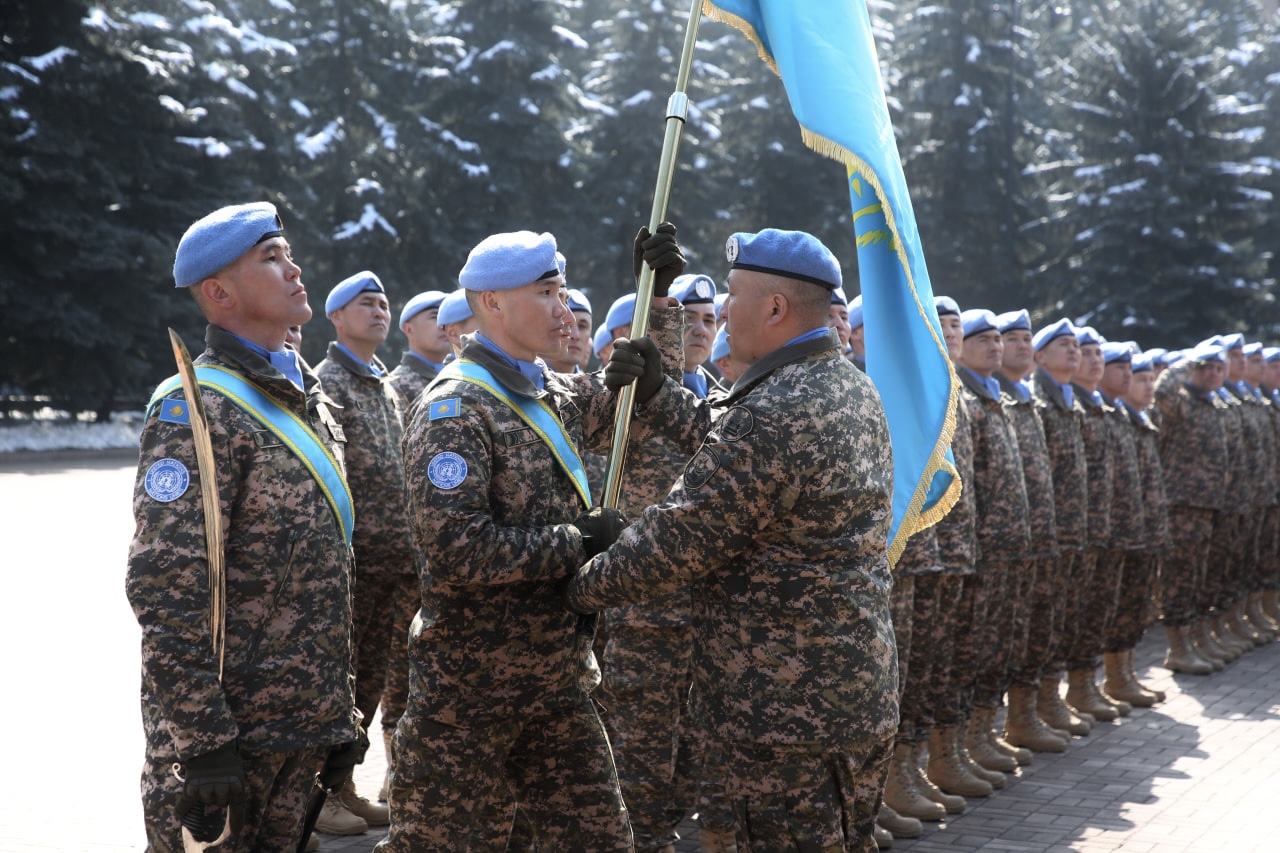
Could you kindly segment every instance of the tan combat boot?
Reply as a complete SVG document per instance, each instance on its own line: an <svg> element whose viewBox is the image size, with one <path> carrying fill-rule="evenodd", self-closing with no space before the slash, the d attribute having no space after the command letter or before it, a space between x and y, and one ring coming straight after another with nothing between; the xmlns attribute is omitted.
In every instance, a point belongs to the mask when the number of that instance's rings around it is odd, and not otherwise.
<svg viewBox="0 0 1280 853"><path fill-rule="evenodd" d="M886 829L882 827L879 823L874 823L872 829L873 837L876 843L876 850L885 850L889 849L893 846L894 836Z"/></svg>
<svg viewBox="0 0 1280 853"><path fill-rule="evenodd" d="M1193 648L1198 656L1207 661L1215 672L1223 669L1228 661L1229 654L1225 648L1219 645L1212 629L1211 618L1206 616L1195 621L1190 627L1189 637Z"/></svg>
<svg viewBox="0 0 1280 853"><path fill-rule="evenodd" d="M1004 737L1011 744L1041 752L1061 753L1066 750L1070 735L1059 736L1039 719L1036 708L1037 698L1035 688L1013 685L1008 692L1008 709L1005 726Z"/></svg>
<svg viewBox="0 0 1280 853"><path fill-rule="evenodd" d="M1012 757L999 752L993 747L990 741L995 714L995 709L977 708L970 719L966 732L965 747L969 755L979 766L991 771L1006 773L1014 772L1019 764Z"/></svg>
<svg viewBox="0 0 1280 853"><path fill-rule="evenodd" d="M1135 707L1152 707L1157 700L1154 694L1144 690L1128 669L1125 651L1104 652L1104 666L1105 678L1102 689L1110 700L1122 700Z"/></svg>
<svg viewBox="0 0 1280 853"><path fill-rule="evenodd" d="M1037 712L1039 719L1055 733L1068 738L1072 735L1087 735L1091 730L1095 719L1090 715L1081 715L1076 713L1063 701L1060 691L1060 675L1043 676L1037 695Z"/></svg>
<svg viewBox="0 0 1280 853"><path fill-rule="evenodd" d="M326 798L316 822L315 827L316 831L334 835L346 836L362 834L368 830L368 823L362 818L349 811L340 801L338 795L331 795Z"/></svg>
<svg viewBox="0 0 1280 853"><path fill-rule="evenodd" d="M1247 611L1247 599L1240 599L1230 609L1227 616L1227 622L1229 629L1244 642L1256 647L1267 644L1271 639L1262 633L1249 621Z"/></svg>
<svg viewBox="0 0 1280 853"><path fill-rule="evenodd" d="M1273 641L1280 636L1280 624L1267 610L1265 604L1265 592L1253 592L1248 596L1248 615L1251 622L1255 627L1269 635L1270 639Z"/></svg>
<svg viewBox="0 0 1280 853"><path fill-rule="evenodd" d="M966 797L987 797L995 790L990 783L970 772L959 756L957 746L958 734L956 725L931 728L929 743L929 758L926 774L933 783L944 791Z"/></svg>
<svg viewBox="0 0 1280 853"><path fill-rule="evenodd" d="M733 832L724 832L699 826L697 833L699 848L704 853L738 853L738 848L736 838Z"/></svg>
<svg viewBox="0 0 1280 853"><path fill-rule="evenodd" d="M392 741L394 730L383 728L383 738L386 769L383 782L377 798L383 802L389 802L389 796L393 763Z"/></svg>
<svg viewBox="0 0 1280 853"><path fill-rule="evenodd" d="M1065 698L1067 704L1078 712L1088 713L1097 720L1108 722L1116 720L1120 716L1118 708L1103 699L1096 689L1095 672L1094 668L1082 668L1068 671L1068 688Z"/></svg>
<svg viewBox="0 0 1280 853"><path fill-rule="evenodd" d="M877 825L888 831L896 838L917 838L924 833L921 822L917 818L903 816L899 814L888 805L882 802L877 818Z"/></svg>
<svg viewBox="0 0 1280 853"><path fill-rule="evenodd" d="M928 744L925 739L912 744L911 761L907 768L911 775L915 790L927 799L942 806L947 814L958 814L963 812L967 804L962 796L947 793L938 787L929 779L924 770L928 755Z"/></svg>
<svg viewBox="0 0 1280 853"><path fill-rule="evenodd" d="M946 816L946 810L943 805L930 799L917 790L914 777L910 769L913 748L911 743L895 743L883 796L884 801L896 814L925 821L940 821Z"/></svg>
<svg viewBox="0 0 1280 853"><path fill-rule="evenodd" d="M354 779L348 781L338 794L338 800L349 812L361 818L370 826L389 826L389 806L372 802L358 793L356 789Z"/></svg>
<svg viewBox="0 0 1280 853"><path fill-rule="evenodd" d="M1206 632L1223 652L1224 663L1229 663L1237 659L1245 652L1253 648L1252 641L1238 636L1230 629L1230 615L1228 611L1219 611L1209 620Z"/></svg>
<svg viewBox="0 0 1280 853"><path fill-rule="evenodd" d="M985 781L995 790L1004 789L1006 782L1003 773L989 770L977 762L969 753L965 745L968 734L969 722L957 727L955 737L955 756L967 771L971 775Z"/></svg>
<svg viewBox="0 0 1280 853"><path fill-rule="evenodd" d="M1165 692L1156 688L1148 686L1140 682L1135 670L1135 649L1131 648L1123 651L1123 664L1130 680L1137 685L1140 690L1151 695L1155 703L1164 702L1167 698Z"/></svg>

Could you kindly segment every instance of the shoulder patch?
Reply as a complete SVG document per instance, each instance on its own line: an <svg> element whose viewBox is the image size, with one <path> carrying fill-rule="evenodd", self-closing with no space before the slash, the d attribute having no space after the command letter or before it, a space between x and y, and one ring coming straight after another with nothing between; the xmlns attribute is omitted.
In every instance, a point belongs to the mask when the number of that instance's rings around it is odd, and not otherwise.
<svg viewBox="0 0 1280 853"><path fill-rule="evenodd" d="M166 398L162 400L158 408L158 421L185 425L190 423L190 416L188 402L183 398Z"/></svg>
<svg viewBox="0 0 1280 853"><path fill-rule="evenodd" d="M683 474L685 488L697 490L707 483L720 466L719 455L709 448L704 446L692 457L685 467Z"/></svg>
<svg viewBox="0 0 1280 853"><path fill-rule="evenodd" d="M734 406L724 413L715 425L715 430L723 441L730 442L736 442L750 434L754 427L754 417L750 410L742 406Z"/></svg>
<svg viewBox="0 0 1280 853"><path fill-rule="evenodd" d="M182 496L186 491L190 482L189 471L183 463L175 459L165 457L156 461L148 468L144 478L144 485L147 492L154 500L161 502L171 502Z"/></svg>
<svg viewBox="0 0 1280 853"><path fill-rule="evenodd" d="M429 420L433 421L438 419L458 416L460 412L460 407L461 399L457 397L432 402L430 407L429 416Z"/></svg>
<svg viewBox="0 0 1280 853"><path fill-rule="evenodd" d="M435 455L428 464L428 477L430 482L438 488L445 490L454 489L464 481L468 472L467 464L461 456L453 452L445 451Z"/></svg>

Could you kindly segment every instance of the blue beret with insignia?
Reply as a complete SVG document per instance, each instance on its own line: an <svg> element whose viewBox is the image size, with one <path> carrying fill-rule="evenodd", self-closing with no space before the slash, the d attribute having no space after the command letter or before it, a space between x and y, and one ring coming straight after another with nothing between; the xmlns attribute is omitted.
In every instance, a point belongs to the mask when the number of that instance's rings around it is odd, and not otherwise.
<svg viewBox="0 0 1280 853"><path fill-rule="evenodd" d="M1038 352L1051 341L1059 337L1067 336L1076 337L1076 328L1069 319L1063 318L1042 328L1033 335L1033 350Z"/></svg>
<svg viewBox="0 0 1280 853"><path fill-rule="evenodd" d="M1272 362L1280 361L1280 347L1264 347L1263 354L1265 361L1269 363Z"/></svg>
<svg viewBox="0 0 1280 853"><path fill-rule="evenodd" d="M613 302L606 315L603 328L611 331L619 327L632 323L635 311L636 294L632 293L620 297Z"/></svg>
<svg viewBox="0 0 1280 853"><path fill-rule="evenodd" d="M940 317L951 314L959 316L961 312L957 302L953 298L946 296L935 296L935 309L938 316Z"/></svg>
<svg viewBox="0 0 1280 853"><path fill-rule="evenodd" d="M600 355L604 349L613 339L611 331L607 326L602 326L596 330L593 336L593 350L595 354Z"/></svg>
<svg viewBox="0 0 1280 853"><path fill-rule="evenodd" d="M193 223L181 238L176 251L173 271L176 288L190 287L215 274L239 258L263 240L283 235L283 224L275 206L267 201L220 208Z"/></svg>
<svg viewBox="0 0 1280 853"><path fill-rule="evenodd" d="M727 328L727 325L721 327L717 332L713 342L710 358L714 362L729 355L730 351Z"/></svg>
<svg viewBox="0 0 1280 853"><path fill-rule="evenodd" d="M519 231L490 235L472 249L459 275L459 282L464 289L475 291L501 291L515 289L559 274L555 236L546 232L540 234L529 231Z"/></svg>
<svg viewBox="0 0 1280 853"><path fill-rule="evenodd" d="M570 289L567 293L570 310L575 311L580 311L589 314L593 313L592 307L590 302L586 295L579 289Z"/></svg>
<svg viewBox="0 0 1280 853"><path fill-rule="evenodd" d="M1149 371L1154 370L1155 359L1151 356L1144 352L1133 355L1131 362L1131 369L1133 373Z"/></svg>
<svg viewBox="0 0 1280 853"><path fill-rule="evenodd" d="M1001 313L996 316L996 323L1001 333L1019 330L1031 331L1029 312L1024 309Z"/></svg>
<svg viewBox="0 0 1280 853"><path fill-rule="evenodd" d="M407 322L419 313L430 308L438 308L447 295L442 291L430 290L418 294L411 298L403 307L399 320L399 325L402 330Z"/></svg>
<svg viewBox="0 0 1280 853"><path fill-rule="evenodd" d="M473 316L473 312L466 298L466 290L460 289L447 294L441 303L436 322L441 326L465 321Z"/></svg>
<svg viewBox="0 0 1280 853"><path fill-rule="evenodd" d="M838 287L832 291L831 304L835 305L837 304L847 307L848 303L847 297L842 287Z"/></svg>
<svg viewBox="0 0 1280 853"><path fill-rule="evenodd" d="M859 328L864 325L864 317L863 298L860 293L851 300L848 306L848 310L849 316L848 320L851 330Z"/></svg>
<svg viewBox="0 0 1280 853"><path fill-rule="evenodd" d="M698 274L685 274L675 278L669 290L669 295L685 305L705 303L714 304L716 293L716 284L709 276Z"/></svg>
<svg viewBox="0 0 1280 853"><path fill-rule="evenodd" d="M345 307L362 292L377 292L385 294L385 290L379 278L373 272L365 270L355 274L343 280L330 291L325 303L325 313L328 315Z"/></svg>
<svg viewBox="0 0 1280 853"><path fill-rule="evenodd" d="M977 308L965 310L961 314L964 338L990 331L999 331L996 315L988 309Z"/></svg>
<svg viewBox="0 0 1280 853"><path fill-rule="evenodd" d="M1243 354L1247 357L1261 354L1263 349L1263 344L1260 342L1251 342L1245 344L1243 348Z"/></svg>
<svg viewBox="0 0 1280 853"><path fill-rule="evenodd" d="M807 232L765 229L756 233L739 232L730 236L726 243L726 257L733 269L744 269L809 282L831 290L841 286L842 280L840 265L832 252L815 237Z"/></svg>
<svg viewBox="0 0 1280 853"><path fill-rule="evenodd" d="M1221 344L1215 343L1210 339L1199 344L1190 350L1183 351L1183 358L1195 364L1226 363L1226 350Z"/></svg>
<svg viewBox="0 0 1280 853"><path fill-rule="evenodd" d="M1131 343L1123 342L1113 342L1109 341L1101 344L1101 349L1104 360L1104 364L1110 364L1114 362L1132 362L1134 354Z"/></svg>
<svg viewBox="0 0 1280 853"><path fill-rule="evenodd" d="M1081 346L1092 345L1101 346L1107 340L1092 327L1088 326L1076 328L1076 336L1077 340Z"/></svg>

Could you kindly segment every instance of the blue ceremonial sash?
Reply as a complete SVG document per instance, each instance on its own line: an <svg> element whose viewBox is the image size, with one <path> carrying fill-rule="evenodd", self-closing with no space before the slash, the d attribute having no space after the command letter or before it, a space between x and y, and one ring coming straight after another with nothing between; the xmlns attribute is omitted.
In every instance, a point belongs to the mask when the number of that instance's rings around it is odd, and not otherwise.
<svg viewBox="0 0 1280 853"><path fill-rule="evenodd" d="M586 507L591 509L592 499L585 468L558 415L542 400L513 395L482 365L468 360L459 359L447 365L438 375L436 380L455 379L465 381L483 388L508 406L542 439L564 471L568 474Z"/></svg>
<svg viewBox="0 0 1280 853"><path fill-rule="evenodd" d="M237 374L221 366L202 364L195 367L198 384L225 396L269 430L291 450L311 473L328 501L338 521L347 545L351 545L354 516L352 500L345 478L334 456L308 425L295 414L275 401L259 387ZM175 376L159 384L148 405L147 414L164 398L182 387L180 377Z"/></svg>

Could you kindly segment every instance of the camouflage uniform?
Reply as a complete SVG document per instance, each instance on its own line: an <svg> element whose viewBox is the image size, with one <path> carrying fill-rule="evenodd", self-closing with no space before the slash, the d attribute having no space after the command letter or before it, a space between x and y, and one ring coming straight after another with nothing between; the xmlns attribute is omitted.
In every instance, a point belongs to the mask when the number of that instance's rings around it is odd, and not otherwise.
<svg viewBox="0 0 1280 853"><path fill-rule="evenodd" d="M1260 577L1261 589L1269 592L1280 589L1280 389L1269 389L1263 386L1260 390L1264 397L1272 431L1273 452L1270 456L1277 488L1272 493L1272 502L1267 506L1260 550Z"/></svg>
<svg viewBox="0 0 1280 853"><path fill-rule="evenodd" d="M909 639L903 637L896 610L894 616L894 629L899 648L901 702L900 723L896 739L900 742L917 743L927 739L928 729L936 724L934 703L929 700L935 681L948 675L955 638L955 607L946 605L958 599L964 578L956 569L944 566L940 557L935 526L911 536L895 568L895 583L910 582L912 586ZM903 640L907 643L904 662Z"/></svg>
<svg viewBox="0 0 1280 853"><path fill-rule="evenodd" d="M579 618L565 608L560 591L564 581L585 558L579 531L572 523L587 508L546 444L512 409L472 383L450 378L428 388L405 436L405 460L415 535L427 562L421 578L421 608L410 631L410 702L394 736L396 763L391 786L392 831L378 849L403 852L469 845L474 832L492 839L492 815L510 812L513 799L530 822L534 843L548 849L629 850L632 840L606 736L587 691L595 666L590 633L579 631ZM485 366L510 393L542 399L556 412L576 450L605 450L611 437L615 398L594 375L546 372L543 393L475 338L468 338L461 356ZM667 360L681 361L681 310L653 310L651 332ZM466 465L464 478L454 487L436 486L430 473L432 460L444 453L457 454ZM432 410L435 403L445 403L446 416ZM658 396L678 393L671 382Z"/></svg>
<svg viewBox="0 0 1280 853"><path fill-rule="evenodd" d="M1079 573L1081 584L1071 592L1064 624L1064 652L1068 670L1093 669L1095 656L1101 653L1104 642L1108 612L1114 608L1114 576L1101 568L1104 553L1110 545L1112 526L1111 507L1115 464L1111 420L1113 408L1099 401L1079 385L1074 385L1074 395L1085 411L1081 426L1087 474L1088 549L1083 553L1083 564Z"/></svg>
<svg viewBox="0 0 1280 853"><path fill-rule="evenodd" d="M1033 396L1029 387L1012 381L1002 374L996 374L1009 405L1005 408L1017 438L1027 498L1030 541L1024 560L1015 573L1015 585L1011 595L1014 605L1012 622L1014 649L1021 648L1023 653L1011 663L1010 683L1036 688L1052 663L1050 655L1061 633L1060 607L1055 607L1055 574L1060 558L1057 539L1052 469L1042 418L1047 404Z"/></svg>
<svg viewBox="0 0 1280 853"><path fill-rule="evenodd" d="M1205 612L1212 610L1224 612L1238 599L1237 585L1241 567L1247 558L1247 516L1251 509L1252 492L1249 449L1246 445L1244 403L1229 393L1225 384L1218 394L1220 405L1217 411L1224 425L1227 449L1226 484L1222 509L1214 518L1210 552L1200 597Z"/></svg>
<svg viewBox="0 0 1280 853"><path fill-rule="evenodd" d="M1262 524L1266 517L1267 507L1276 501L1276 487L1274 465L1274 436L1271 431L1270 416L1260 396L1255 396L1252 389L1242 381L1237 386L1227 385L1228 390L1241 405L1242 436L1248 498L1249 505L1243 518L1241 544L1243 552L1230 586L1232 594L1223 597L1228 605L1262 589L1258 585L1258 570L1262 536Z"/></svg>
<svg viewBox="0 0 1280 853"><path fill-rule="evenodd" d="M411 351L404 351L400 363L388 374L391 383L400 396L402 404L403 423L408 424L412 418L413 408L421 393L437 375L437 371L433 364Z"/></svg>
<svg viewBox="0 0 1280 853"><path fill-rule="evenodd" d="M648 508L606 553L595 558L569 585L569 600L576 610L598 610L694 586L693 713L715 736L735 816L740 850L805 849L875 850L872 833L897 722L897 673L889 605L887 542L892 488L888 433L878 395L869 379L840 356L834 334L785 346L755 363L737 383L727 405L662 506ZM710 427L710 406L703 402L690 426ZM674 420L658 412L655 421Z"/></svg>
<svg viewBox="0 0 1280 853"><path fill-rule="evenodd" d="M1167 626L1178 627L1192 623L1204 614L1198 598L1207 568L1214 517L1223 505L1226 487L1227 447L1224 423L1219 411L1220 402L1216 394L1201 393L1184 382L1185 373L1170 367L1157 381L1156 404L1161 416L1160 459L1169 510L1167 514L1172 547L1162 555L1159 567L1162 619Z"/></svg>
<svg viewBox="0 0 1280 853"><path fill-rule="evenodd" d="M334 413L345 434L347 480L354 500L355 518L353 545L356 562L353 611L357 706L366 720L372 720L381 700L385 699L382 728L393 729L407 702L407 664L403 677L392 671L393 660L406 658L395 651L407 647L408 628L416 609L418 556L412 539L401 442L403 433L401 397L385 374L380 378L336 344L330 343L326 358L315 367L325 390L339 407ZM384 693L387 685L405 692Z"/></svg>
<svg viewBox="0 0 1280 853"><path fill-rule="evenodd" d="M966 580L966 596L973 595L970 623L961 622L958 643L973 644L977 669L959 674L969 681L975 707L998 708L1007 685L1009 666L1025 651L1013 648L1013 609L1009 594L1015 569L1020 567L1029 547L1027 498L1017 437L1004 405L1003 395L994 396L971 370L959 369L963 395L967 403L973 446L973 489L976 507L976 531L980 553L971 594Z"/></svg>
<svg viewBox="0 0 1280 853"><path fill-rule="evenodd" d="M330 505L305 464L248 414L220 393L205 389L203 394L214 451L225 541L226 605L225 669L221 685L208 631L205 527L198 468L190 425L160 420L164 402L149 414L141 435L139 468L133 504L137 528L130 550L125 590L142 630L142 715L147 747L141 790L150 850L183 850L174 808L180 787L171 765L236 742L245 766L249 797L247 823L234 850L293 848L301 831L306 794L331 745L355 739L354 678L351 668L351 553ZM206 334L207 349L195 363L222 365L257 384L314 429L341 464L340 438L316 376L303 364L305 394L231 334L211 325ZM144 483L151 465L166 459L182 463L191 478L184 492L168 502L152 498Z"/></svg>

